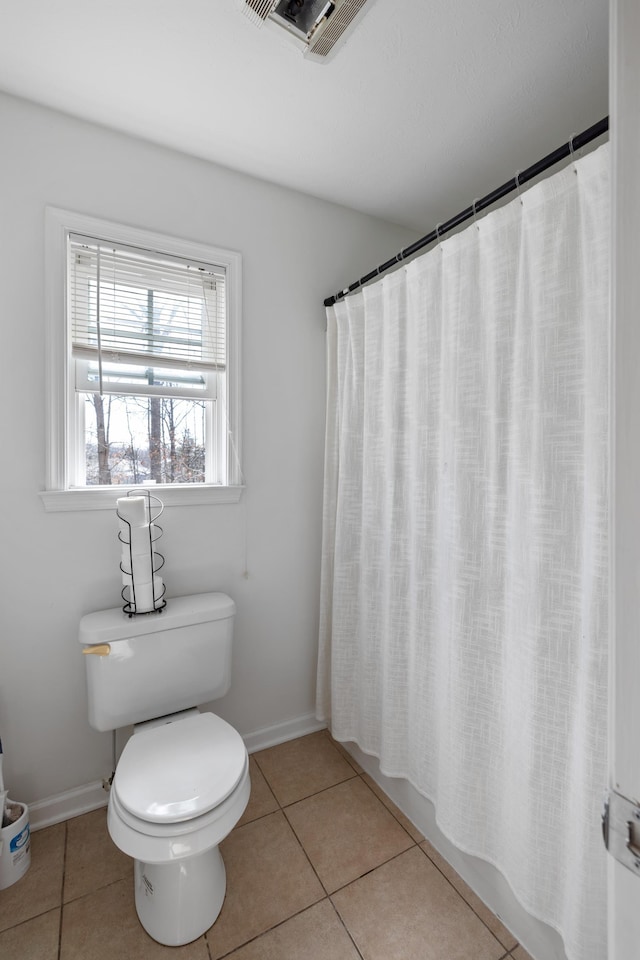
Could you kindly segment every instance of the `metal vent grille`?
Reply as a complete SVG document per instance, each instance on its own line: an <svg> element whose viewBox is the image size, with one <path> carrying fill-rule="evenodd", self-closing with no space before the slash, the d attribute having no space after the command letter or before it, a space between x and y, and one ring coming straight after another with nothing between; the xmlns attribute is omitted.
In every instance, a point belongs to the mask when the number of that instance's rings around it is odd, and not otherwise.
<svg viewBox="0 0 640 960"><path fill-rule="evenodd" d="M254 22L264 22L268 17L275 5L276 0L244 0L243 6L243 10L248 17Z"/></svg>
<svg viewBox="0 0 640 960"><path fill-rule="evenodd" d="M322 29L318 31L317 39L312 38L309 44L309 53L321 57L326 57L330 52L368 0L346 0L343 4L336 8Z"/></svg>

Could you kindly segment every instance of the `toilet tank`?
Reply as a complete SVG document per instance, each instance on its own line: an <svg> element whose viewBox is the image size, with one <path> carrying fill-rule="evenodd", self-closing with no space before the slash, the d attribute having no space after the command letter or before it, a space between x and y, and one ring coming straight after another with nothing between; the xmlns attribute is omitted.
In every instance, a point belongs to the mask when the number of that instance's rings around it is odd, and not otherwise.
<svg viewBox="0 0 640 960"><path fill-rule="evenodd" d="M130 617L119 607L86 615L80 620L79 639L83 647L87 679L90 725L98 730L104 731L166 715L222 697L230 689L231 651L235 605L232 599L223 593L207 593L168 600L164 611Z"/></svg>

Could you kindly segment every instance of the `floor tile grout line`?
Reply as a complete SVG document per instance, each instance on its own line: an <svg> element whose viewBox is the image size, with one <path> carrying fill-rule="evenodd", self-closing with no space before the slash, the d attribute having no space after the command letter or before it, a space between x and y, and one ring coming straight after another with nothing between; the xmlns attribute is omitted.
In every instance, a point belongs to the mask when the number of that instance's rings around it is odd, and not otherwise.
<svg viewBox="0 0 640 960"><path fill-rule="evenodd" d="M517 949L519 942L510 948L506 947L473 908L460 893L446 876L431 859L418 842L413 841L413 847L418 847L421 852L440 873L453 889L456 894L483 924L496 941L505 951L497 960L510 960L513 950ZM406 850L402 851L358 877L328 894L330 900L339 916L339 912L336 906L333 902L333 896L372 873L380 867L397 859L413 848L410 847ZM345 924L345 929L349 932L347 928Z"/></svg>
<svg viewBox="0 0 640 960"><path fill-rule="evenodd" d="M363 879L380 868L392 862L419 845L413 840L411 846L393 855L365 872L359 876L351 880L332 891L328 895L331 899L331 897Z"/></svg>
<svg viewBox="0 0 640 960"><path fill-rule="evenodd" d="M358 774L352 771L351 775L344 778L296 799L286 803L280 801L275 791L269 782L267 776L260 767L260 770L267 783L272 794L280 809L284 811L287 808L316 796L329 790L336 786L358 778Z"/></svg>
<svg viewBox="0 0 640 960"><path fill-rule="evenodd" d="M351 775L335 782L328 786L312 792L306 795L288 803L282 803L279 799L274 788L271 783L267 774L261 765L258 759L258 753L262 751L251 754L252 759L255 761L271 792L281 809L310 798L331 788L332 787L361 775L359 773L335 745L330 738L327 728L323 728L323 730L316 732L326 733L330 744L337 754L351 768ZM281 744L276 744L275 747L265 749L275 749ZM289 744L292 741L284 741ZM312 736L315 734L310 734L306 736Z"/></svg>
<svg viewBox="0 0 640 960"><path fill-rule="evenodd" d="M394 809L391 808L385 804L365 779L365 776L370 776L364 769L358 775L362 781L373 794L394 818L399 825L409 836L415 845L416 845L420 848L422 852L436 868L447 881L457 894L472 911L475 915L483 924L501 946L507 951L503 958L499 960L508 960L510 955L509 951L515 949L515 946L508 948L491 929L488 925L464 896L455 886L451 881L431 858L421 845L424 841L429 842L425 836L422 841L417 841L414 839L396 814ZM500 918L493 914L501 923ZM390 797L389 799L392 804L393 802ZM383 793L385 792L380 788ZM364 877L367 874L363 874Z"/></svg>
<svg viewBox="0 0 640 960"><path fill-rule="evenodd" d="M423 853L447 881L457 894L479 919L496 940L507 952L505 956L502 960L509 957L509 950L515 949L515 947L508 948L491 929L485 921L464 896L438 866L429 856L425 849L421 845L424 841L429 842L426 837L421 841L416 841L409 832L396 815L395 811L386 805L371 787L364 778L368 775L364 770L359 776L362 781L373 794L394 818L399 825L408 835L416 846L417 845ZM501 923L500 918L493 914ZM393 803L390 798L390 802Z"/></svg>
<svg viewBox="0 0 640 960"><path fill-rule="evenodd" d="M281 809L285 810L288 808L317 796L345 783L357 779L358 774L354 774L351 776L346 777L316 791L285 804L281 804Z"/></svg>
<svg viewBox="0 0 640 960"><path fill-rule="evenodd" d="M296 842L300 848L313 873L321 887L324 895L307 906L296 912L254 937L234 947L232 951L215 959L221 960L233 954L233 952L250 943L296 916L320 902L326 899L330 899L329 894L324 884L320 878L305 848L288 818L285 809L280 806L279 810L266 814L252 822L280 813L284 818L285 822L291 831Z"/></svg>
<svg viewBox="0 0 640 960"><path fill-rule="evenodd" d="M391 810L387 807L366 782L360 774L354 771L354 775L337 782L286 805L281 804L267 776L254 756L257 764L284 816L298 843L318 880L326 894L330 897L339 890L365 876L384 864L389 862L409 850L414 846L418 846L418 842L411 835ZM410 845L403 850L384 861L357 877L333 891L329 891L320 877L311 859L287 814L287 809L303 801L319 795L343 783L356 779L360 780L367 789L380 804L392 817L409 839Z"/></svg>
<svg viewBox="0 0 640 960"><path fill-rule="evenodd" d="M318 873L301 839L298 835L294 826L287 815L287 809L304 800L325 792L340 784L357 778L362 779L358 773L353 777L349 777L344 780L321 789L315 793L282 807L274 791L272 790L275 799L279 806L279 810L271 812L260 817L256 817L254 821L249 821L246 823L252 823L278 812L283 814L286 822L293 834L297 843L304 855L315 876L320 884L325 895L321 900L315 901L317 903L322 901L322 899L327 899L331 902L332 907L340 918L340 921L343 925L353 943L359 957L363 958L348 930L331 899L332 895L372 872L379 867L382 866L416 846L418 846L418 842L413 838L394 815L386 806L369 786L365 781L362 781L367 788L378 801L385 810L390 813L393 818L403 830L410 842L410 845L402 851L383 861L361 875L332 891L327 890L325 885ZM267 781L267 785L272 788L264 772L260 767L261 772ZM270 929L274 929L287 921L284 920ZM243 946L252 941L247 941L239 946ZM237 945L233 950L240 949ZM223 956L229 956L228 953ZM296 913L291 916L296 916ZM262 933L257 936L262 936ZM310 909L308 907L303 909ZM299 913L304 911L297 911ZM292 919L290 917L285 919ZM265 933L270 931L263 931ZM223 960L223 958L218 959Z"/></svg>
<svg viewBox="0 0 640 960"><path fill-rule="evenodd" d="M348 752L345 747L337 750L352 767L360 778L376 797L391 814L405 831L411 835L398 816L396 810L404 817L424 839L426 839L421 832L400 809L386 793L383 789L374 779ZM378 795L373 789L364 777L367 777L374 782L379 789L387 798L392 806L388 806ZM328 737L334 746L339 742L334 741L328 729L326 731ZM414 842L419 843L423 841L418 841L411 837Z"/></svg>
<svg viewBox="0 0 640 960"><path fill-rule="evenodd" d="M367 788L373 795L391 815L395 819L398 824L410 838L414 844L419 844L424 841L419 841L415 840L396 814L393 809L388 806L384 802L376 793L363 777L368 774L364 773L359 775L360 779ZM389 798L388 798L391 803L394 802ZM423 840L425 839L427 838L423 838ZM419 832L421 831L416 831Z"/></svg>
<svg viewBox="0 0 640 960"><path fill-rule="evenodd" d="M61 904L62 908L68 907L76 903L81 900L94 896L99 891L105 891L118 883L129 882L133 879L132 876L123 876L111 880L99 886L97 886L82 893Z"/></svg>
<svg viewBox="0 0 640 960"><path fill-rule="evenodd" d="M326 738L334 748L339 755L352 767L359 776L363 769L349 753L344 746L333 738L328 728L325 728L325 732Z"/></svg>
<svg viewBox="0 0 640 960"><path fill-rule="evenodd" d="M508 960L511 951L515 949L520 944L516 943L514 946L507 948L497 935L489 926L463 894L457 889L453 883L440 868L436 862L430 858L427 852L422 846L420 842L417 845L423 854L436 869L474 914L483 924L500 945L506 950L506 955L499 960ZM485 904L484 905L501 924L502 922L498 916ZM511 935L515 940L515 935L503 924Z"/></svg>
<svg viewBox="0 0 640 960"><path fill-rule="evenodd" d="M61 905L58 904L27 917L9 926L0 929L0 937L3 935L22 927L49 914L61 909Z"/></svg>
<svg viewBox="0 0 640 960"><path fill-rule="evenodd" d="M403 829L411 841L411 845L357 877L332 891L328 890L319 875L292 823L287 815L287 808L292 806L301 801L296 801L284 807L280 804L280 810L284 815L287 823L291 829L299 846L302 850L314 873L326 894L327 895L309 906L313 906L325 899L329 900L351 940L358 954L358 957L363 958L351 934L339 913L332 899L335 894L349 886L355 883L372 873L380 867L391 862L406 853L414 847L419 847L421 852L438 871L452 888L456 894L483 924L491 934L499 945L507 951L497 960L508 960L511 956L508 948L498 938L460 892L455 887L448 878L431 859L426 852L420 845L423 841L416 841L410 834L394 814L380 799L364 780L363 781L367 787L385 808L394 818ZM276 928L311 907L306 907L277 924L252 939L254 940ZM233 949L236 950L253 941L249 940ZM333 787L328 787L316 792L320 794ZM312 794L302 799L307 799L318 794ZM512 950L516 948L517 944L510 949ZM339 781L341 784L347 781ZM255 819L263 819L263 816ZM336 786L340 784L334 784L331 786ZM226 954L225 958L231 954ZM354 778L346 778L349 780ZM274 813L279 811L271 811Z"/></svg>
<svg viewBox="0 0 640 960"><path fill-rule="evenodd" d="M46 915L50 913L54 910L61 909L63 905L61 898L58 903L50 907L41 910L18 921L0 929L0 935L21 926Z"/></svg>
<svg viewBox="0 0 640 960"><path fill-rule="evenodd" d="M254 942L265 936L275 930L283 926L291 920L301 915L326 900L330 903L330 897L326 895L295 912L282 920L277 922L267 929L259 933L247 940L235 946L229 951L214 958L211 955L207 935L212 926L204 935L211 960L226 960L226 958L232 957L235 952L245 948L249 944Z"/></svg>
<svg viewBox="0 0 640 960"><path fill-rule="evenodd" d="M282 813L284 814L286 821L293 833L306 858L327 896L331 897L333 893L337 892L337 890L329 891L319 875L312 861L310 856L305 847L301 839L298 835L296 831L294 826L287 815L286 809L282 809ZM366 875L381 866L385 863L389 862L397 857L411 849L411 846L417 846L417 844L409 834L406 830L405 832L411 841L411 845L404 850L395 855L387 860L383 861L360 876L366 876ZM357 877L352 880L336 889L342 889L350 883L355 882L362 877ZM293 807L293 804L288 805ZM381 801L378 802L382 803Z"/></svg>
<svg viewBox="0 0 640 960"><path fill-rule="evenodd" d="M453 883L440 868L436 862L431 858L421 844L418 845L421 851L427 858L432 865L434 866L455 892L463 901L466 905L492 934L497 941L506 951L506 957L508 957L510 949L515 949L513 948L507 948L505 944L500 941L498 937L490 929L486 923L464 896L455 886Z"/></svg>
<svg viewBox="0 0 640 960"><path fill-rule="evenodd" d="M293 825L286 814L286 810L282 809L281 811L284 816L285 820L311 868L327 897L330 896L329 892L319 875L309 855L295 829Z"/></svg>
<svg viewBox="0 0 640 960"><path fill-rule="evenodd" d="M280 803L268 779L266 774L260 765L256 755L252 753L251 757L254 761L268 788L276 803L280 806Z"/></svg>
<svg viewBox="0 0 640 960"><path fill-rule="evenodd" d="M360 960L364 960L363 954L361 953L353 936L347 926L344 920L329 895L329 901L342 926L349 938Z"/></svg>
<svg viewBox="0 0 640 960"><path fill-rule="evenodd" d="M59 914L58 937L57 960L60 960L62 951L62 935L63 921L64 899L64 886L66 878L67 856L67 851L69 839L68 821L64 821L64 838L63 855L62 872L60 888Z"/></svg>
<svg viewBox="0 0 640 960"><path fill-rule="evenodd" d="M205 946L207 953L208 960L214 960L211 951L211 947L208 940L207 936L208 930L205 930L202 936ZM212 930L212 927L208 928ZM214 923L215 925L215 920Z"/></svg>

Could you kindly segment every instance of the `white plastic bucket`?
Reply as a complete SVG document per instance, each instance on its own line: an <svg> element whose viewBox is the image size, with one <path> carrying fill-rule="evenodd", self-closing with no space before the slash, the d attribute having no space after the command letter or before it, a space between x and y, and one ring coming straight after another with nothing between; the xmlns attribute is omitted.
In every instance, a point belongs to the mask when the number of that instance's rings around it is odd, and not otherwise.
<svg viewBox="0 0 640 960"><path fill-rule="evenodd" d="M6 888L19 880L26 872L30 864L31 857L30 848L30 831L28 807L24 804L8 800L6 804L19 807L23 810L15 821L0 829L0 890Z"/></svg>

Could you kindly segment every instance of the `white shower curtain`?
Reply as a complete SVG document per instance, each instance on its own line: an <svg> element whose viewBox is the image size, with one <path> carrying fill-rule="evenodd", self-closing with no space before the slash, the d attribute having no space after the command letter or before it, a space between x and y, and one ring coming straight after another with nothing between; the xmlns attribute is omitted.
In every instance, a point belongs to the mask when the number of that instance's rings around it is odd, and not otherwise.
<svg viewBox="0 0 640 960"><path fill-rule="evenodd" d="M599 825L606 778L608 601L608 415L609 359L608 276L609 238L608 147L604 145L398 271L328 309L328 394L318 702L318 717L329 721L334 736L378 757L383 774L405 778L434 803L439 827L459 848L495 864L527 911L560 931L569 960L602 960L606 955L605 853Z"/></svg>

